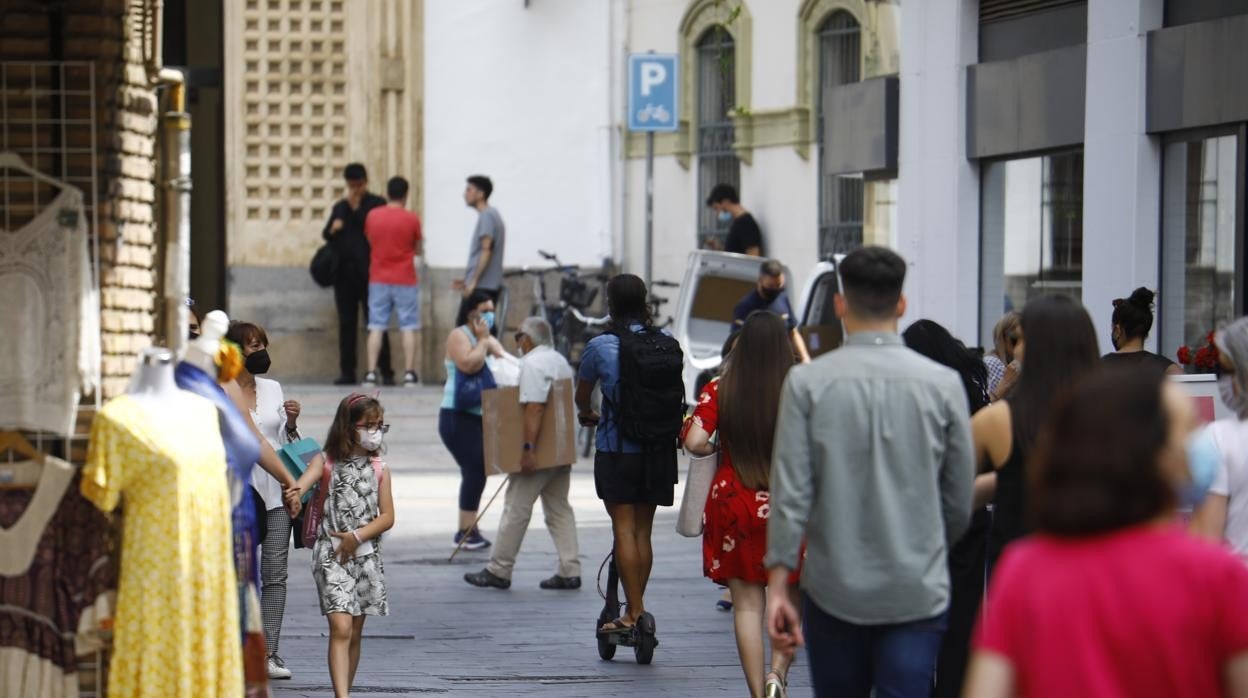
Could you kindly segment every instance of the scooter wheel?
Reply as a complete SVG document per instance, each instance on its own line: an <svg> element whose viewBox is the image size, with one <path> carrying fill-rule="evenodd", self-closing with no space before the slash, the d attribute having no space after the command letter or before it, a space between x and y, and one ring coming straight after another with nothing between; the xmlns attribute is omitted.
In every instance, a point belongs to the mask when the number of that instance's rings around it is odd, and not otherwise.
<svg viewBox="0 0 1248 698"><path fill-rule="evenodd" d="M654 617L648 613L643 613L637 622L634 633L635 641L634 649L636 662L641 665L648 665L652 663L655 650L658 644L656 636L656 625Z"/></svg>
<svg viewBox="0 0 1248 698"><path fill-rule="evenodd" d="M605 661L610 661L614 658L616 651L616 644L613 643L611 637L597 633L597 629L614 619L604 615L599 617L598 622L595 627L595 632L597 636L598 653L601 659Z"/></svg>

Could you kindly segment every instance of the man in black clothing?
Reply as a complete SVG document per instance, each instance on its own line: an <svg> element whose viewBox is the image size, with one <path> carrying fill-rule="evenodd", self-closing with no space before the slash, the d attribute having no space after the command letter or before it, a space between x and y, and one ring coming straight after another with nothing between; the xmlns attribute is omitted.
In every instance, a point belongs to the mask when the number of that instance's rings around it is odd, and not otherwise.
<svg viewBox="0 0 1248 698"><path fill-rule="evenodd" d="M369 280L370 246L364 232L364 223L370 211L387 203L384 199L368 192L367 171L361 163L351 163L344 170L347 192L346 197L335 204L323 232L323 238L329 242L337 260L334 283L334 294L339 320L340 376L334 385L351 385L356 384L357 346L361 330L360 319L361 308L367 318ZM394 385L394 377L391 365L388 337L384 336L379 362L379 367L386 385Z"/></svg>
<svg viewBox="0 0 1248 698"><path fill-rule="evenodd" d="M772 312L785 321L795 353L802 363L809 363L811 359L808 349L798 327L799 320L794 312L786 292L786 279L783 265L774 260L768 260L761 265L756 287L739 302L734 310L734 319L731 333L735 334L740 331L751 314L760 311Z"/></svg>
<svg viewBox="0 0 1248 698"><path fill-rule="evenodd" d="M706 203L718 215L720 220L725 222L732 221L723 249L728 252L760 257L764 255L762 233L755 219L740 203L738 193L733 186L720 183L713 188Z"/></svg>

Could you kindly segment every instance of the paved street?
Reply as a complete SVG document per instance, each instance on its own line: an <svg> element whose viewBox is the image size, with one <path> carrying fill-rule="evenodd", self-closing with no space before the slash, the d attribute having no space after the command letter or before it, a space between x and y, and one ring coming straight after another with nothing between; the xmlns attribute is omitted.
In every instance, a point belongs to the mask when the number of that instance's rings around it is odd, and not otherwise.
<svg viewBox="0 0 1248 698"><path fill-rule="evenodd" d="M697 696L746 694L734 644L731 615L713 609L720 591L700 575L700 539L684 539L674 532L675 509L661 510L655 529L656 560L647 603L657 619L660 643L652 666L636 666L631 651L621 647L614 662L602 662L597 655L594 625L602 604L593 580L611 543L608 519L594 492L591 464L584 462L574 472L572 498L578 519L585 586L578 592L542 591L537 583L555 570L555 551L538 511L519 558L512 589L505 591L472 588L462 581L463 573L484 567L488 553L464 553L449 565L459 471L436 435L440 389L386 389L381 396L390 425L388 461L394 473L397 523L383 545L392 615L367 621L363 658L354 695L414 695L441 693L469 696L537 695L550 696ZM306 550L292 553L290 588L281 652L296 678L275 684L276 697L330 695L326 661L326 624L319 612ZM304 402L303 432L322 441L337 402L348 390L287 385L286 396ZM809 677L802 657L792 674L791 696L811 696ZM501 494L483 521L483 532L493 539L502 506ZM494 476L487 485L486 500L503 481Z"/></svg>

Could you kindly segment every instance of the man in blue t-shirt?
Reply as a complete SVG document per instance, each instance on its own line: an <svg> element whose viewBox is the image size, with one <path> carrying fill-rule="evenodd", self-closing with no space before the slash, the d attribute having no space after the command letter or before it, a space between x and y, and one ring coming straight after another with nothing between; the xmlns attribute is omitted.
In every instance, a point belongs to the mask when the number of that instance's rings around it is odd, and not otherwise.
<svg viewBox="0 0 1248 698"><path fill-rule="evenodd" d="M798 321L785 290L786 279L783 266L775 260L768 260L762 264L756 288L744 297L735 307L732 334L740 331L749 315L757 311L767 311L779 315L786 323L789 330L795 353L799 356L802 363L809 363L810 356L804 340L797 329Z"/></svg>

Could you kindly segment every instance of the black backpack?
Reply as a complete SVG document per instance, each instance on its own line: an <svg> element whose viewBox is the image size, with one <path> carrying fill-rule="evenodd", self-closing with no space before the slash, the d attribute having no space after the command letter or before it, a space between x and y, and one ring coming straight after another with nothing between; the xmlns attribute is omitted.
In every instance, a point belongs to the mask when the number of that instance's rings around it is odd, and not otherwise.
<svg viewBox="0 0 1248 698"><path fill-rule="evenodd" d="M621 435L648 448L674 448L682 425L685 409L683 376L684 360L678 340L658 330L646 328L639 332L625 331L612 331L620 339L619 372L620 404L616 406L616 419Z"/></svg>

